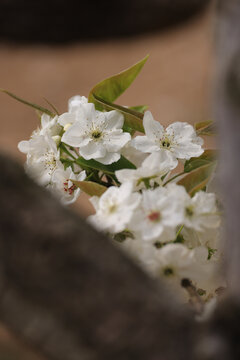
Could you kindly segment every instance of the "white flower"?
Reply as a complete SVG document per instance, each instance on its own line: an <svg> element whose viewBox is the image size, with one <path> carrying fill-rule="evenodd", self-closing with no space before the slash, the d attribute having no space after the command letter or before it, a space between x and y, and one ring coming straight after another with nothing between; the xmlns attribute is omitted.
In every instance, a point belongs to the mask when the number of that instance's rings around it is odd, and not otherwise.
<svg viewBox="0 0 240 360"><path fill-rule="evenodd" d="M48 185L51 181L52 176L54 172L61 163L60 160L60 154L54 141L49 135L33 135L29 141L21 141L18 145L18 149L23 153L27 154L27 159L25 167L27 172L35 181L41 185Z"/></svg>
<svg viewBox="0 0 240 360"><path fill-rule="evenodd" d="M41 128L39 134L42 135L48 135L52 137L59 136L62 130L62 127L59 125L58 120L58 116L52 117L46 114L43 114L41 117Z"/></svg>
<svg viewBox="0 0 240 360"><path fill-rule="evenodd" d="M207 193L202 191L198 191L192 199L186 192L183 201L184 211L185 213L184 222L183 222L186 227L194 229L197 231L203 231L209 228L215 228L219 227L220 223L220 218L217 213L218 211L216 203L216 199L215 194L211 193Z"/></svg>
<svg viewBox="0 0 240 360"><path fill-rule="evenodd" d="M69 111L59 116L58 120L59 124L63 127L65 131L71 127L76 121L86 122L91 121L95 114L95 108L94 104L85 102L87 101L81 101L82 96L80 100L74 98L69 99ZM85 99L87 98L82 97Z"/></svg>
<svg viewBox="0 0 240 360"><path fill-rule="evenodd" d="M182 223L183 217L183 213L182 206L177 197L168 194L168 188L159 187L153 190L142 190L142 200L135 212L130 224L130 230L133 230L141 234L143 240L152 240L159 239L161 235L161 241L172 241L176 236L176 227Z"/></svg>
<svg viewBox="0 0 240 360"><path fill-rule="evenodd" d="M182 159L189 159L192 157L197 157L201 155L204 151L202 148L203 141L199 136L198 138L194 129L190 124L181 122L176 122L170 125L164 130L163 126L159 122L154 120L150 111L146 111L144 115L143 121L143 125L145 130L146 136L138 136L132 140L132 146L133 146L140 151L150 153L158 151L167 151L171 153L175 158Z"/></svg>
<svg viewBox="0 0 240 360"><path fill-rule="evenodd" d="M195 275L197 273L196 262L195 256L193 251L188 249L188 248L181 244L168 244L163 247L155 251L155 259L156 263L155 268L156 275L164 277L170 279L176 279L180 283L181 279L187 278L192 279Z"/></svg>
<svg viewBox="0 0 240 360"><path fill-rule="evenodd" d="M89 221L94 225L101 230L108 231L112 233L117 233L123 231L127 226L133 214L133 212L139 203L140 199L140 195L136 193L132 193L132 183L125 183L119 187L110 187L100 198L94 197L90 199L96 211L96 214L89 217Z"/></svg>
<svg viewBox="0 0 240 360"><path fill-rule="evenodd" d="M71 97L68 102L68 111L71 113L78 111L82 106L83 105L88 103L88 99L84 96L76 95L72 97Z"/></svg>
<svg viewBox="0 0 240 360"><path fill-rule="evenodd" d="M78 174L76 174L73 172L71 167L68 167L65 171L63 166L59 166L57 170L54 173L52 177L52 184L51 189L60 199L63 204L70 204L76 201L78 197L80 194L80 188L79 188L73 184L72 180L74 180L81 181L85 179L86 175L85 171L83 171Z"/></svg>
<svg viewBox="0 0 240 360"><path fill-rule="evenodd" d="M163 182L162 177L177 166L178 162L167 152L155 152L150 155L145 159L140 167L136 170L132 169L124 169L116 171L115 173L119 181L122 183L126 181L132 181L136 190L144 189L145 185L145 181L149 182L149 185L152 186L156 183L162 186Z"/></svg>
<svg viewBox="0 0 240 360"><path fill-rule="evenodd" d="M116 111L104 112L95 111L94 104L86 104L91 106L91 112L89 107L87 110L87 116L81 116L77 113L78 119L65 132L62 138L62 142L74 147L78 147L80 155L87 160L94 159L103 164L110 164L119 160L120 158L120 150L131 138L130 134L123 132L122 128L124 120L123 115Z"/></svg>

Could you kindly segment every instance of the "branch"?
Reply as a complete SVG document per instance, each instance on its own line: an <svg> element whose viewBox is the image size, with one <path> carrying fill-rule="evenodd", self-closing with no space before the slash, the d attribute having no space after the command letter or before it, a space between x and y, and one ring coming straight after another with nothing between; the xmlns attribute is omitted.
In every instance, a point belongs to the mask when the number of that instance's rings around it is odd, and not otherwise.
<svg viewBox="0 0 240 360"><path fill-rule="evenodd" d="M54 360L74 360L79 359L96 360L143 360L165 360L182 359L191 359L191 354L195 339L194 327L188 314L172 300L166 289L149 278L102 235L90 227L74 213L63 207L44 190L33 183L24 173L21 167L10 159L2 155L0 159L1 176L0 183L0 320L20 337L26 340L43 354Z"/></svg>

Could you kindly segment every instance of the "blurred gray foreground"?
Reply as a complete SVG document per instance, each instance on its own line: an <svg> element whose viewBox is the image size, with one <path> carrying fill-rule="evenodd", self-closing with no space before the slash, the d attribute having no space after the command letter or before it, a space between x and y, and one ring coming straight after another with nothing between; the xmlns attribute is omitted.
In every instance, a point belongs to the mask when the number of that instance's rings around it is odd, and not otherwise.
<svg viewBox="0 0 240 360"><path fill-rule="evenodd" d="M44 190L33 183L24 173L22 167L2 153L0 159L0 321L20 339L50 360L183 360L240 360L240 346L239 342L240 330L240 246L239 225L240 203L239 171L240 131L240 21L240 0L221 0L218 6L217 41L218 55L218 71L216 85L215 111L220 131L222 193L225 199L227 220L225 241L227 258L226 271L229 285L227 293L210 319L204 324L195 322L190 311L177 304L163 284L154 282L117 249L102 235L91 228L74 213L63 207ZM7 359L0 355L0 360Z"/></svg>

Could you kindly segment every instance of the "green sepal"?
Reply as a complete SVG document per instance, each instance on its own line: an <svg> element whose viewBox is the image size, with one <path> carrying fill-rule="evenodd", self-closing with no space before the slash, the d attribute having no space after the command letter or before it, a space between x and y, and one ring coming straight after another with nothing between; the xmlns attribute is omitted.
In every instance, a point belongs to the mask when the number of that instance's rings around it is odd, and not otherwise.
<svg viewBox="0 0 240 360"><path fill-rule="evenodd" d="M104 186L95 182L89 181L83 181L71 180L73 184L82 190L82 191L91 196L96 196L100 197L107 189L108 188Z"/></svg>

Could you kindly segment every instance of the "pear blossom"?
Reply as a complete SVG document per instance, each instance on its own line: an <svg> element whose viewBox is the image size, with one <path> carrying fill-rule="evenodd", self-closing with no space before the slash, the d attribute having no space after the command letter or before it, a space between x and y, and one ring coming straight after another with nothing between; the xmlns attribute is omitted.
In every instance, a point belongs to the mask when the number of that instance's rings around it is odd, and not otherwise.
<svg viewBox="0 0 240 360"><path fill-rule="evenodd" d="M184 197L182 201L184 208L184 212L185 214L183 223L186 227L194 229L201 232L209 228L218 228L220 224L220 218L218 214L218 211L216 203L216 199L215 194L211 193L207 193L202 191L198 191L192 199L186 192Z"/></svg>
<svg viewBox="0 0 240 360"><path fill-rule="evenodd" d="M59 197L62 203L65 204L70 204L76 201L79 195L81 190L77 186L76 187L72 181L73 180L79 181L83 181L86 177L86 175L85 171L81 171L78 175L73 172L71 167L67 167L65 171L63 166L59 166L57 170L53 173L52 180L51 189L54 194Z"/></svg>
<svg viewBox="0 0 240 360"><path fill-rule="evenodd" d="M176 227L182 223L183 219L183 212L181 204L178 199L168 195L168 188L159 187L154 190L150 189L142 191L142 197L141 202L135 211L130 224L130 230L136 231L136 232L141 234L143 240L154 240L158 238L162 235L165 235L160 241L172 241L176 236Z"/></svg>
<svg viewBox="0 0 240 360"><path fill-rule="evenodd" d="M144 115L143 121L143 125L145 130L146 136L138 136L132 140L132 146L139 150L143 152L150 153L158 151L167 151L171 153L174 158L181 159L189 159L192 157L197 157L201 155L204 150L202 149L203 141L199 136L198 138L194 129L190 124L183 122L176 122L170 125L165 129L163 127L159 122L154 119L150 111L146 111Z"/></svg>
<svg viewBox="0 0 240 360"><path fill-rule="evenodd" d="M132 185L129 181L118 187L113 186L107 189L107 191L99 198L95 196L90 199L96 211L96 215L92 215L88 218L91 223L101 230L108 231L111 233L118 233L126 229L130 220L133 215L134 211L138 205L140 201L140 194L136 193L132 193Z"/></svg>
<svg viewBox="0 0 240 360"><path fill-rule="evenodd" d="M123 115L116 111L104 112L95 111L94 104L88 104L92 107L87 109L87 116L81 116L77 115L78 117L77 121L67 129L62 138L62 142L63 142L71 146L79 148L79 154L86 160L94 159L103 164L110 164L119 160L120 158L120 151L131 138L130 134L123 132L122 128L124 120Z"/></svg>
<svg viewBox="0 0 240 360"><path fill-rule="evenodd" d="M132 181L136 190L144 189L146 181L150 186L154 186L154 182L160 185L164 184L163 183L162 177L172 170L178 165L178 161L172 157L169 153L165 152L155 152L150 155L145 159L140 167L136 169L124 169L116 171L115 173L119 181L122 183L126 181Z"/></svg>
<svg viewBox="0 0 240 360"><path fill-rule="evenodd" d="M26 172L39 184L45 186L51 182L52 176L55 170L61 165L60 158L60 153L53 139L48 135L33 135L29 141L23 141L19 142L18 147L19 150L27 155L27 160L25 166Z"/></svg>
<svg viewBox="0 0 240 360"><path fill-rule="evenodd" d="M54 137L59 136L62 130L62 128L58 122L58 116L52 117L44 113L41 117L41 127L39 133L41 135L48 135L52 137Z"/></svg>
<svg viewBox="0 0 240 360"><path fill-rule="evenodd" d="M76 96L78 97L74 97L69 100L69 111L60 115L58 119L58 123L63 127L65 131L71 127L74 123L78 121L87 123L89 121L95 116L95 108L94 104L90 103L88 103L86 98L84 97L80 97Z"/></svg>
<svg viewBox="0 0 240 360"><path fill-rule="evenodd" d="M156 275L164 277L168 279L173 279L177 280L180 285L181 279L188 278L193 278L198 277L198 269L196 259L193 251L188 249L188 248L181 244L168 244L163 247L155 251L155 271Z"/></svg>

